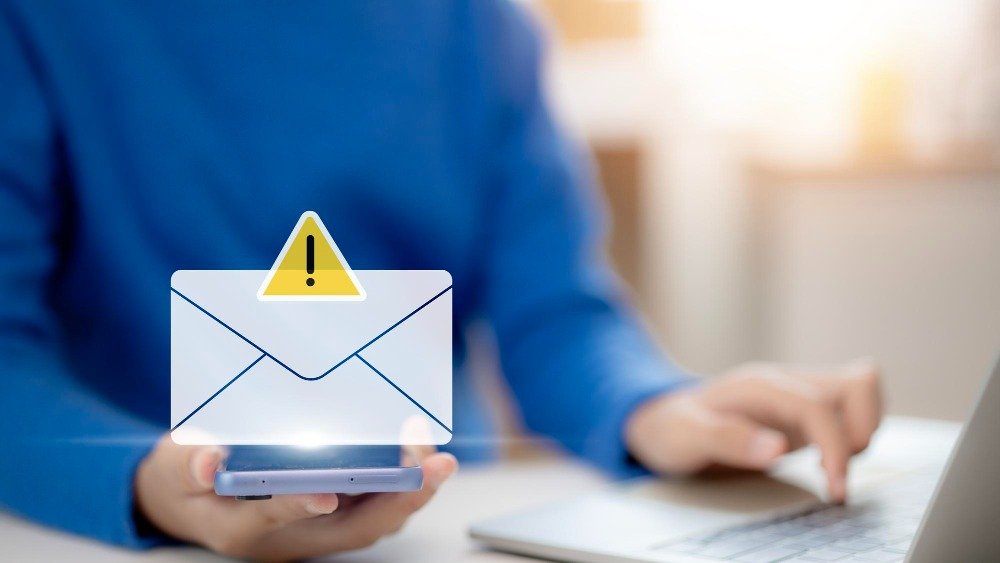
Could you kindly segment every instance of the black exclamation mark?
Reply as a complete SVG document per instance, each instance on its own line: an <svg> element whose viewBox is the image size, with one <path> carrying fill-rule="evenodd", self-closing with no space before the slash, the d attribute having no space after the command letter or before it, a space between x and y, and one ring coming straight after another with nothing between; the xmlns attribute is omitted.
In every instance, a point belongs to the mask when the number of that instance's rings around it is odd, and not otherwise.
<svg viewBox="0 0 1000 563"><path fill-rule="evenodd" d="M314 273L314 235L308 235L306 239L306 271L310 276ZM315 281L312 277L308 277L306 280L306 285L310 287L314 285Z"/></svg>

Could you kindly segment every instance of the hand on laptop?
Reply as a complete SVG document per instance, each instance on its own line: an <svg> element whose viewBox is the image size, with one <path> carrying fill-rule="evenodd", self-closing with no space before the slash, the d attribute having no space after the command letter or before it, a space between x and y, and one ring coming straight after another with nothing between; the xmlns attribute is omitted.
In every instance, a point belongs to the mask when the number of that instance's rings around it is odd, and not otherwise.
<svg viewBox="0 0 1000 563"><path fill-rule="evenodd" d="M714 465L753 469L767 469L784 453L811 443L819 448L827 477L830 499L836 502L845 501L847 464L850 457L866 447L881 418L881 397L878 370L871 362L860 360L841 366L815 370L805 370L768 363L746 363L705 384L659 397L641 406L627 421L626 438L631 453L653 471L676 474L690 474Z"/></svg>
<svg viewBox="0 0 1000 563"><path fill-rule="evenodd" d="M424 473L424 487L419 491L403 493L378 493L351 497L326 494L277 496L264 501L242 501L216 495L213 490L214 474L224 452L214 447L178 446L166 436L140 466L134 484L137 509L161 531L178 539L203 545L224 555L261 560L290 560L322 555L365 547L401 528L409 516L428 502L438 488L458 467L452 454L434 452L432 447L415 449L406 454L420 458Z"/></svg>

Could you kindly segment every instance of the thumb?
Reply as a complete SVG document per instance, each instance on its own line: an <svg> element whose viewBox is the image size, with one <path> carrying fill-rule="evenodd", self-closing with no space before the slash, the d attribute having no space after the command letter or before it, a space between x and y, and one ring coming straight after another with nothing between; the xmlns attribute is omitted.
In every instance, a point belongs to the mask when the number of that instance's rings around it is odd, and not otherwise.
<svg viewBox="0 0 1000 563"><path fill-rule="evenodd" d="M197 447L183 447L177 467L181 474L181 482L185 490L190 493L205 493L213 490L215 473L219 465L223 460L226 454L225 450L216 446L199 446Z"/></svg>
<svg viewBox="0 0 1000 563"><path fill-rule="evenodd" d="M788 442L786 437L781 433L763 426L747 418L736 415L714 413L704 421L704 439L698 441L701 445L703 455L716 463L745 469L765 469L771 466L779 456L788 451Z"/></svg>

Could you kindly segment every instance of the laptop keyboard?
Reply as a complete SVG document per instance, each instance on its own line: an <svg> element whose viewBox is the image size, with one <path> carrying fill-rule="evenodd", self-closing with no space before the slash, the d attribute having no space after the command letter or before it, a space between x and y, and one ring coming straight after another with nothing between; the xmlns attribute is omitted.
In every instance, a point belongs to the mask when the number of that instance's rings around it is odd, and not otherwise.
<svg viewBox="0 0 1000 563"><path fill-rule="evenodd" d="M875 495L856 505L821 505L796 513L768 520L731 527L654 546L656 552L693 555L700 557L749 563L841 561L896 562L904 560L933 490L934 475L908 479L882 487Z"/></svg>

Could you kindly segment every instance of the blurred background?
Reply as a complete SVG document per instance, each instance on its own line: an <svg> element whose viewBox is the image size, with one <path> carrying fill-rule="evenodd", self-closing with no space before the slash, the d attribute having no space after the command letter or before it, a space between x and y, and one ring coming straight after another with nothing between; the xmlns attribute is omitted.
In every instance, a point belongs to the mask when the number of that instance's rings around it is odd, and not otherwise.
<svg viewBox="0 0 1000 563"><path fill-rule="evenodd" d="M844 0L820 2L793 0L524 0L550 36L546 79L551 102L564 127L590 147L613 215L610 254L656 337L680 364L700 373L713 374L740 362L757 359L816 364L872 354L884 367L889 413L961 420L1000 348L1000 0Z"/></svg>

